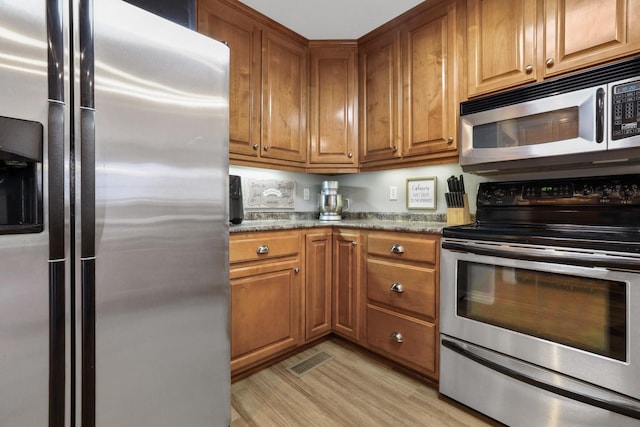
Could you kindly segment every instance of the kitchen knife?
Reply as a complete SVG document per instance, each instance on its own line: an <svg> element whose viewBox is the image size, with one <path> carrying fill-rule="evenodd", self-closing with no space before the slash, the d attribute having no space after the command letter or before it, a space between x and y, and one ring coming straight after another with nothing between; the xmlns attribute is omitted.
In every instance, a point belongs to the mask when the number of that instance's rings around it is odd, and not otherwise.
<svg viewBox="0 0 640 427"><path fill-rule="evenodd" d="M449 192L453 192L455 191L454 186L454 182L455 178L453 175L447 179L447 181Z"/></svg>
<svg viewBox="0 0 640 427"><path fill-rule="evenodd" d="M461 174L459 179L460 191L463 193L465 193L465 191L463 175Z"/></svg>

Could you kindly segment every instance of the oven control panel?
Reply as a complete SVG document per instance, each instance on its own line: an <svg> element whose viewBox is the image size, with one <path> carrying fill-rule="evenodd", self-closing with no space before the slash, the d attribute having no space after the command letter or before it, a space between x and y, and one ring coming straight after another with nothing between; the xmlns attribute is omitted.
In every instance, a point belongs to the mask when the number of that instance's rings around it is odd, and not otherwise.
<svg viewBox="0 0 640 427"><path fill-rule="evenodd" d="M559 205L640 205L640 174L606 177L593 177L513 182L488 182L480 183L477 198L477 206L484 206Z"/></svg>

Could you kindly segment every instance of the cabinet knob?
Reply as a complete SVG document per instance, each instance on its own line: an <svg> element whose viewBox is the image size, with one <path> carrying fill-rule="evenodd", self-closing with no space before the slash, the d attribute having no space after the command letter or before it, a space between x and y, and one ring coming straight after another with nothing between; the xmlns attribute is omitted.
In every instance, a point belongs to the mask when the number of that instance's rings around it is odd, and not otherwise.
<svg viewBox="0 0 640 427"><path fill-rule="evenodd" d="M395 342L398 343L402 343L403 341L403 337L401 333L399 332L392 332L390 336L390 339Z"/></svg>
<svg viewBox="0 0 640 427"><path fill-rule="evenodd" d="M257 248L256 253L261 255L262 254L267 254L269 253L269 249L268 245L262 245Z"/></svg>
<svg viewBox="0 0 640 427"><path fill-rule="evenodd" d="M355 241L353 241L351 242L352 246L357 246L357 242Z"/></svg>
<svg viewBox="0 0 640 427"><path fill-rule="evenodd" d="M397 152L398 150L398 146L396 146L394 145L392 150L394 151L392 152Z"/></svg>
<svg viewBox="0 0 640 427"><path fill-rule="evenodd" d="M264 151L268 151L269 150L269 146L267 145L264 146Z"/></svg>
<svg viewBox="0 0 640 427"><path fill-rule="evenodd" d="M402 293L404 292L404 288L402 284L398 282L393 282L390 288L390 291L398 293Z"/></svg>
<svg viewBox="0 0 640 427"><path fill-rule="evenodd" d="M350 151L347 155L348 158L352 158L353 157L353 153L351 152Z"/></svg>
<svg viewBox="0 0 640 427"><path fill-rule="evenodd" d="M294 271L296 274L300 272L300 268L299 267L295 267L297 268L294 268Z"/></svg>
<svg viewBox="0 0 640 427"><path fill-rule="evenodd" d="M552 67L554 65L554 61L553 58L547 58L545 62L545 63L547 66L548 67Z"/></svg>
<svg viewBox="0 0 640 427"><path fill-rule="evenodd" d="M453 143L454 139L454 137L450 136L447 138L447 142L450 144Z"/></svg>
<svg viewBox="0 0 640 427"><path fill-rule="evenodd" d="M398 244L394 244L391 248L390 251L391 253L400 254L404 253L405 251L404 247L402 245Z"/></svg>
<svg viewBox="0 0 640 427"><path fill-rule="evenodd" d="M526 64L525 71L528 75L529 74L533 71L533 66L531 64L528 64L527 66Z"/></svg>
<svg viewBox="0 0 640 427"><path fill-rule="evenodd" d="M252 148L254 149L252 150L258 150L259 145L256 143L257 144L253 144Z"/></svg>

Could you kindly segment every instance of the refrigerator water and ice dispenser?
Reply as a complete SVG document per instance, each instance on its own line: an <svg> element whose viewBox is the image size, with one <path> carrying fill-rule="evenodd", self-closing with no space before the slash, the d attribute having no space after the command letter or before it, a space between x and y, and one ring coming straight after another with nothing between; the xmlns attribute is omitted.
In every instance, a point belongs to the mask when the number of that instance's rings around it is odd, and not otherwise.
<svg viewBox="0 0 640 427"><path fill-rule="evenodd" d="M0 234L8 234L41 232L43 228L42 193L43 125L37 122L0 116Z"/></svg>

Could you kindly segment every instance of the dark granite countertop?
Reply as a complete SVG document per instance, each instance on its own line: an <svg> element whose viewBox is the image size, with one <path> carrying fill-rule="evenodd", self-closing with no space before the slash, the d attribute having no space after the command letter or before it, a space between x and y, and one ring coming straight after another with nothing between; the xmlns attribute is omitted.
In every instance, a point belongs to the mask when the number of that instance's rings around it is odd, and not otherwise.
<svg viewBox="0 0 640 427"><path fill-rule="evenodd" d="M286 230L331 227L336 227L358 229L369 229L389 231L399 231L441 234L442 228L446 226L446 215L430 214L362 213L351 213L339 221L321 221L317 219L317 214L309 213L254 213L246 216L241 224L229 226L230 233Z"/></svg>

